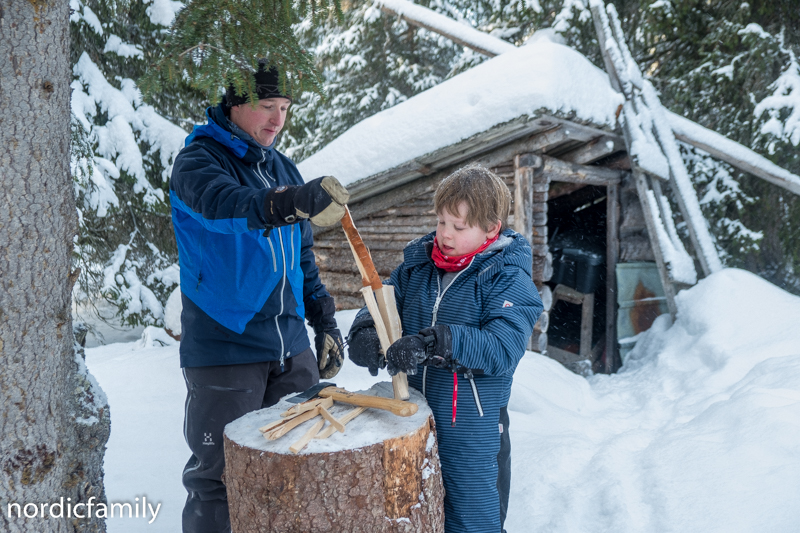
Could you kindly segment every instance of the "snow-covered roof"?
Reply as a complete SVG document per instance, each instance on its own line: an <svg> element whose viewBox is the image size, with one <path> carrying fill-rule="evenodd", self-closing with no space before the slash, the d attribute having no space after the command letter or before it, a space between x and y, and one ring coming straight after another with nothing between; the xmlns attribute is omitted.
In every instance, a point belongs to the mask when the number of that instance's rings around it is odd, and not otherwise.
<svg viewBox="0 0 800 533"><path fill-rule="evenodd" d="M541 40L530 45L506 52L413 97L404 102L361 121L297 166L307 180L323 175L333 175L347 185L390 169L503 124L525 116L533 118L545 114L560 116L610 129L616 127L615 113L624 98L612 89L606 73L596 67L585 57L571 48L546 40Z"/></svg>

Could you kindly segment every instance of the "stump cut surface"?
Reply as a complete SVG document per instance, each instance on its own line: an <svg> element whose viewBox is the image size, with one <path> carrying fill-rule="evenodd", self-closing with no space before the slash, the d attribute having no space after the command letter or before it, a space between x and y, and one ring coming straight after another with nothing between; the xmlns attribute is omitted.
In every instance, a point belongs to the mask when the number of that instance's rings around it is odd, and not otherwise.
<svg viewBox="0 0 800 533"><path fill-rule="evenodd" d="M272 407L250 413L226 426L224 440L226 464L225 477L232 525L234 533L255 532L442 532L444 523L442 503L444 495L432 414L423 396L412 388L410 401L418 404L419 411L411 417L399 417L385 411L369 409L347 424L345 434L337 432L326 439L314 439L297 455L289 451L289 446L301 438L314 422L305 422L276 441L267 441L257 429L279 418L281 413L293 405L283 401ZM391 383L380 383L365 393L388 397L393 395ZM339 418L356 407L336 403L331 411L332 416Z"/></svg>

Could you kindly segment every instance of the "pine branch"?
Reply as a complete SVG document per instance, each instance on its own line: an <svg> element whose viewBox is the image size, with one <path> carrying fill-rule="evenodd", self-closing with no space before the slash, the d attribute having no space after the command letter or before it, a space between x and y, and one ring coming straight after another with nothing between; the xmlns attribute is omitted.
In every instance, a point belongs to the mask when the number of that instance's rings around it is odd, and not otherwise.
<svg viewBox="0 0 800 533"><path fill-rule="evenodd" d="M257 71L260 59L266 59L269 66L278 67L282 91L296 100L303 91L309 90L324 95L321 79L314 65L312 54L302 48L291 26L307 17L311 18L312 25L318 25L332 9L340 21L343 16L339 0L193 0L178 14L171 28L171 36L139 85L146 97L153 98L165 86L173 84L177 80L187 80L191 87L207 95L210 101L216 102L222 90L233 84L237 94L256 94L252 73Z"/></svg>

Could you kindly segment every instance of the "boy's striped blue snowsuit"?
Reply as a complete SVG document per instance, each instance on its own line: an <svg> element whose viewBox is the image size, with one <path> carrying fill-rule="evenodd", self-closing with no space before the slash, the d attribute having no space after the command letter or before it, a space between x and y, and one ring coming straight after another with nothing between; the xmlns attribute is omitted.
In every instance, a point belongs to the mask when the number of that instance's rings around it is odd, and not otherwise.
<svg viewBox="0 0 800 533"><path fill-rule="evenodd" d="M513 375L542 309L542 304L531 278L532 255L530 246L522 236L510 230L505 230L498 241L506 247L476 255L469 267L461 271L446 288L442 287L441 272L430 259L434 233L413 241L404 249L404 262L392 273L390 281L394 288L405 336L437 323L450 325L453 339L453 355L463 369L458 372L457 423L452 427L453 372L420 365L416 376L409 376L409 383L424 393L434 415L445 490L446 533L475 532L499 532L501 528L497 486L498 472L497 457L500 446L499 422L501 409L508 404ZM464 369L470 369L475 378L472 384L463 374ZM478 402L474 396L473 383L477 391L483 416L479 415Z"/></svg>

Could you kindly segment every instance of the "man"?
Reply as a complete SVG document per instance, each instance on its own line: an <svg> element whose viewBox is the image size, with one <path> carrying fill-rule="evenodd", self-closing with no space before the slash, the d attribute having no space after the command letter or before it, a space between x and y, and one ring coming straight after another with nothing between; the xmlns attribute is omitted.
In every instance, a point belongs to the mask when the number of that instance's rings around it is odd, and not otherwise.
<svg viewBox="0 0 800 533"><path fill-rule="evenodd" d="M342 362L342 339L334 318L334 301L320 281L313 252L310 221L321 226L333 225L342 217L349 194L334 177L324 177L305 183L291 160L273 148L292 100L279 90L277 71L262 64L256 75L256 106L230 88L220 105L207 109L208 124L196 127L175 161L169 190L181 268L182 314L180 357L187 388L184 434L192 453L182 476L188 495L183 514L183 531L189 533L230 531L226 490L221 478L224 465L222 433L226 424L253 410L275 404L282 396L303 390L337 373ZM304 316L315 330L316 360L310 346Z"/></svg>

